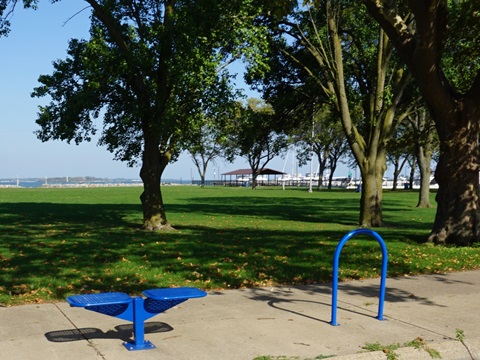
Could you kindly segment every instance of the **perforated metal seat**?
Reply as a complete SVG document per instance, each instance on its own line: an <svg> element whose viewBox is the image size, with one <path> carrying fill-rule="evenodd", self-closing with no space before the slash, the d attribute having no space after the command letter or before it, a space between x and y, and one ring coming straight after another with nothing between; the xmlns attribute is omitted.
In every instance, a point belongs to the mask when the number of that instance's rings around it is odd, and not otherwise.
<svg viewBox="0 0 480 360"><path fill-rule="evenodd" d="M71 306L78 307L83 307L89 310L111 316L116 316L122 314L128 307L128 306L134 299L127 294L120 292L113 292L109 293L86 294L67 297L67 301Z"/></svg>
<svg viewBox="0 0 480 360"><path fill-rule="evenodd" d="M184 302L190 298L206 297L206 292L196 288L184 287L180 288L172 288L152 289L144 291L143 294L147 298L139 297L132 297L125 293L119 292L78 295L69 296L66 300L71 306L78 307L83 307L88 310L119 318L133 322L134 334L134 340L123 344L129 350L143 350L155 348L151 342L144 339L145 327L145 320L146 320L179 304Z"/></svg>

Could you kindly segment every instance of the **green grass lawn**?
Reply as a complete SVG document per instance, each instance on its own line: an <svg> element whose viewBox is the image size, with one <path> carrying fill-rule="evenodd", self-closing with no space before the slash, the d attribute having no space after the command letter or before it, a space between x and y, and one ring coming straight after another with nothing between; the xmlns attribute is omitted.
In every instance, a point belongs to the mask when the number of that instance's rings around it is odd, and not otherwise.
<svg viewBox="0 0 480 360"><path fill-rule="evenodd" d="M350 191L325 191L309 193L304 189L286 189L260 188L254 191L244 188L172 186L162 188L169 221L178 230L164 233L152 233L141 230L142 210L139 199L142 188L0 189L0 302L6 305L63 299L70 294L97 291L122 291L136 295L147 288L177 286L195 286L205 289L232 288L289 284L306 284L331 281L332 261L335 248L342 236L357 227L360 194ZM480 268L480 248L444 248L424 243L433 222L436 209L416 209L417 193L406 191L384 192L384 227L375 229L385 240L389 254L388 276L458 271ZM381 253L379 244L373 238L357 236L350 240L343 249L340 262L340 280L380 276Z"/></svg>

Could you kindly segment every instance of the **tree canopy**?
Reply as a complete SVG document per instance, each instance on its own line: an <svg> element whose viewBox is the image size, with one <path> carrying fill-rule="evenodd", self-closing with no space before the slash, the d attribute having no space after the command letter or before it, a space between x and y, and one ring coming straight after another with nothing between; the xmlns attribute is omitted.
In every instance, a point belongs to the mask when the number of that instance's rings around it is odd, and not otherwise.
<svg viewBox="0 0 480 360"><path fill-rule="evenodd" d="M97 119L103 118L100 142L120 160L127 161L130 165L141 162L140 175L144 184L144 191L141 197L144 213L144 227L148 229L168 228L160 187L161 176L168 163L172 162L198 132L204 118L226 110L234 98L229 75L224 64L243 55L254 58L256 44L261 45L261 27L255 25L253 20L258 10L250 1L211 2L206 0L184 1L177 0L147 1L85 0L92 7L92 21L89 40L73 39L69 43L67 59L55 61L53 74L40 76L39 80L42 85L36 88L32 96L49 96L52 102L41 108L37 121L40 127L36 135L43 141L54 139L77 142L89 141L98 129Z"/></svg>

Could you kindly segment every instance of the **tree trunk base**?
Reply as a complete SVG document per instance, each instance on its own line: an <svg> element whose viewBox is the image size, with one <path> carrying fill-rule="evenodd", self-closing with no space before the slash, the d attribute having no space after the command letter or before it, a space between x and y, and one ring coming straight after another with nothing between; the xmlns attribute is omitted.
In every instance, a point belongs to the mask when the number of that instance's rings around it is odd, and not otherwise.
<svg viewBox="0 0 480 360"><path fill-rule="evenodd" d="M479 242L480 226L480 214L478 211L468 214L461 214L464 216L448 217L442 218L444 217L439 216L437 209L437 217L433 229L428 238L428 242L440 245L471 246L475 243Z"/></svg>
<svg viewBox="0 0 480 360"><path fill-rule="evenodd" d="M465 246L472 246L472 237L467 234L464 236L462 236L457 233L453 234L444 228L430 233L428 238L428 242L433 243L437 245L444 245Z"/></svg>
<svg viewBox="0 0 480 360"><path fill-rule="evenodd" d="M164 232L171 231L176 231L176 229L169 224L144 224L142 228L145 230L150 231L160 231Z"/></svg>
<svg viewBox="0 0 480 360"><path fill-rule="evenodd" d="M428 200L427 202L422 201L418 203L416 207L419 208L431 208L433 207Z"/></svg>

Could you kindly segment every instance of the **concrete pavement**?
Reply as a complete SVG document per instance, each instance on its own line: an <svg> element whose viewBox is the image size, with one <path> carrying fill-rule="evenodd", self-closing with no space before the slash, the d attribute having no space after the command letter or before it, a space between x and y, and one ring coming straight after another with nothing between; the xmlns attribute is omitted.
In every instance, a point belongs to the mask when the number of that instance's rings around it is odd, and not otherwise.
<svg viewBox="0 0 480 360"><path fill-rule="evenodd" d="M181 360L186 359L213 359L252 360L260 356L275 358L302 360L334 356L334 360L383 360L387 358L383 351L369 352L362 348L365 344L378 342L383 345L404 344L420 338L421 348L403 347L394 351L398 359L432 359L427 350L437 351L444 360L463 360L480 359L480 271L387 279L383 321L377 320L379 279L339 283L337 320L340 326L331 326L331 284L218 291L212 291L204 298L192 299L146 321L145 338L156 345L156 349L129 352L121 344L131 338L132 323L79 308L72 308L65 302L0 308L0 359L7 360L59 359L63 360L98 359L104 360L149 359ZM458 335L463 335L463 341L456 340Z"/></svg>

